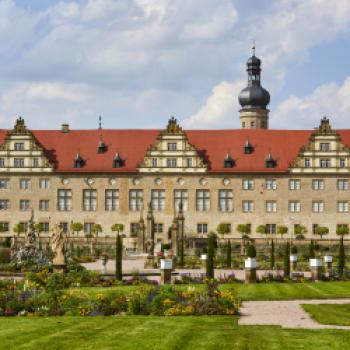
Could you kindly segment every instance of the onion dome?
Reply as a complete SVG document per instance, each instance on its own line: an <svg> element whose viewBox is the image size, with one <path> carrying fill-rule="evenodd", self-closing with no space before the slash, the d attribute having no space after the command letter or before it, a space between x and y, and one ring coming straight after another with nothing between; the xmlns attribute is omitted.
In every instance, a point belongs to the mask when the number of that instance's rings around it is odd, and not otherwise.
<svg viewBox="0 0 350 350"><path fill-rule="evenodd" d="M253 45L253 55L249 58L247 62L248 82L248 86L241 91L239 95L239 102L243 109L266 109L266 108L270 101L270 95L268 91L264 89L261 85L261 60L255 56L255 48Z"/></svg>
<svg viewBox="0 0 350 350"><path fill-rule="evenodd" d="M229 153L228 153L225 158L224 161L224 168L233 168L235 163L233 159Z"/></svg>
<svg viewBox="0 0 350 350"><path fill-rule="evenodd" d="M124 161L123 160L120 156L118 152L117 152L113 160L113 168L120 168L124 165Z"/></svg>
<svg viewBox="0 0 350 350"><path fill-rule="evenodd" d="M269 153L265 160L265 167L268 168L275 168L277 164L277 161L273 158L271 153Z"/></svg>
<svg viewBox="0 0 350 350"><path fill-rule="evenodd" d="M85 165L85 161L81 156L79 152L76 155L75 159L74 157L74 168L81 168Z"/></svg>
<svg viewBox="0 0 350 350"><path fill-rule="evenodd" d="M101 138L98 144L97 153L101 154L106 152L107 151L107 147L105 143L104 143L102 139Z"/></svg>
<svg viewBox="0 0 350 350"><path fill-rule="evenodd" d="M254 149L253 145L251 145L248 139L247 139L244 146L244 154L252 154L254 150Z"/></svg>

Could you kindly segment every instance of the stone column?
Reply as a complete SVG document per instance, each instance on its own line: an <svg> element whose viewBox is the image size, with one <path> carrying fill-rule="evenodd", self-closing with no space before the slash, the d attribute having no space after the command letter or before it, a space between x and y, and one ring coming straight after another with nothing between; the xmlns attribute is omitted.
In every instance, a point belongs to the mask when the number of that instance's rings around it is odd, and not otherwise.
<svg viewBox="0 0 350 350"><path fill-rule="evenodd" d="M173 267L173 263L172 259L161 259L160 262L161 276L160 283L163 284L170 284L171 282L171 274Z"/></svg>
<svg viewBox="0 0 350 350"><path fill-rule="evenodd" d="M153 257L154 257L154 219L152 206L150 201L149 203L148 206L147 218L146 233L146 238L147 246L146 248L148 253Z"/></svg>
<svg viewBox="0 0 350 350"><path fill-rule="evenodd" d="M310 263L311 275L312 280L315 281L321 280L322 276L322 260L320 259L310 259Z"/></svg>
<svg viewBox="0 0 350 350"><path fill-rule="evenodd" d="M178 251L178 223L176 218L175 217L170 228L171 234L171 241L172 249L175 255L177 255Z"/></svg>

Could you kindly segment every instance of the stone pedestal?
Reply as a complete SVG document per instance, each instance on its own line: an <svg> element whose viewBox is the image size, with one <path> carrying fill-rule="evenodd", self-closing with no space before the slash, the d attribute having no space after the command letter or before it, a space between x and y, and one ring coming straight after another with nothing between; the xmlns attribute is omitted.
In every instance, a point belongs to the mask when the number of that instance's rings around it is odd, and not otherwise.
<svg viewBox="0 0 350 350"><path fill-rule="evenodd" d="M290 257L291 271L293 272L297 271L297 255L290 255Z"/></svg>
<svg viewBox="0 0 350 350"><path fill-rule="evenodd" d="M328 277L332 276L332 268L333 256L332 256L326 255L328 256L324 256L325 267L325 271L328 276Z"/></svg>
<svg viewBox="0 0 350 350"><path fill-rule="evenodd" d="M162 284L169 284L171 283L171 279L173 266L173 261L170 259L161 259L160 262L161 275L160 282Z"/></svg>
<svg viewBox="0 0 350 350"><path fill-rule="evenodd" d="M322 260L320 259L310 259L311 278L312 278L313 281L317 281L322 279Z"/></svg>
<svg viewBox="0 0 350 350"><path fill-rule="evenodd" d="M201 263L201 267L205 269L206 268L207 254L201 254L200 259Z"/></svg>
<svg viewBox="0 0 350 350"><path fill-rule="evenodd" d="M56 273L65 273L66 271L66 265L64 264L53 264L53 272Z"/></svg>
<svg viewBox="0 0 350 350"><path fill-rule="evenodd" d="M256 269L257 265L256 260L255 258L247 258L245 261L245 282L246 284L251 283L256 283Z"/></svg>

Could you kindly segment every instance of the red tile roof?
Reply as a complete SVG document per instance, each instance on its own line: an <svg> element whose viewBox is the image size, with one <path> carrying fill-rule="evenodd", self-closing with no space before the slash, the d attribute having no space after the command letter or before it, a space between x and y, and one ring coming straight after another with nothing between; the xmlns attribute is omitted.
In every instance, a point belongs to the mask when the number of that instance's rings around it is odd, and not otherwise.
<svg viewBox="0 0 350 350"><path fill-rule="evenodd" d="M307 144L313 130L187 130L186 132L189 141L198 151L208 165L209 172L227 172L231 173L244 172L286 172L290 163L296 158L301 147ZM107 153L97 154L97 148L101 133L101 130L72 130L68 133L64 133L58 130L31 130L40 144L44 147L49 158L54 163L57 172L136 172L138 163L142 161L149 146L154 144L158 135L161 130L102 130L103 140L108 148ZM73 161L78 151L86 162L85 166L78 169L73 167ZM125 162L123 168L112 168L112 162L117 151ZM229 152L235 161L235 166L231 168L223 168L223 160ZM265 159L270 151L277 164L275 168L265 168ZM340 130L339 133L345 145L350 147L350 130ZM244 154L244 145L247 138L254 148L254 152L250 154ZM7 130L0 130L0 144L4 142Z"/></svg>

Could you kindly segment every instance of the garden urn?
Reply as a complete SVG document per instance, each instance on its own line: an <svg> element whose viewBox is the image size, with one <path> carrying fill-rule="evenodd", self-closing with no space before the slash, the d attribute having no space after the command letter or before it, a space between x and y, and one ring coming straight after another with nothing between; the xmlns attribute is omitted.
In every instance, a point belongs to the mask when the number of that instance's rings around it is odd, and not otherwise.
<svg viewBox="0 0 350 350"><path fill-rule="evenodd" d="M292 269L292 271L296 271L297 269L297 264L298 256L296 255L290 255L290 261Z"/></svg>
<svg viewBox="0 0 350 350"><path fill-rule="evenodd" d="M321 280L322 276L322 261L321 259L313 258L315 259L310 259L310 263L311 277L313 281L316 281Z"/></svg>
<svg viewBox="0 0 350 350"><path fill-rule="evenodd" d="M161 259L160 262L161 278L160 280L161 284L170 284L171 282L171 275L173 267L173 260L171 259Z"/></svg>
<svg viewBox="0 0 350 350"><path fill-rule="evenodd" d="M255 283L256 281L256 271L257 265L256 258L252 258L248 257L245 261L245 283Z"/></svg>

